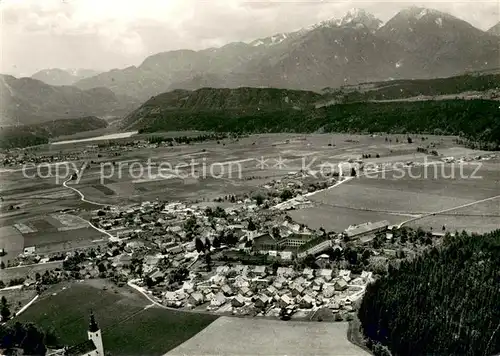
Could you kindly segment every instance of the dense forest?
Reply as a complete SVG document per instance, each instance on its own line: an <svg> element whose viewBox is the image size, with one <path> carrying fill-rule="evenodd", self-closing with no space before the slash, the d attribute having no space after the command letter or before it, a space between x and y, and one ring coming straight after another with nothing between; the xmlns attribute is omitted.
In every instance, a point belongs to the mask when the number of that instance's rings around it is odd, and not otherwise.
<svg viewBox="0 0 500 356"><path fill-rule="evenodd" d="M413 80L395 80L387 82L368 83L359 85L359 89L364 86L368 88L367 90L357 90L356 86L346 87L325 94L325 99L337 99L343 102L356 102L374 100L388 100L408 98L422 95L427 96L433 96L455 94L474 91L479 92L500 88L500 74L487 74L485 75L466 75L444 78Z"/></svg>
<svg viewBox="0 0 500 356"><path fill-rule="evenodd" d="M388 274L368 286L358 314L365 335L369 341L369 346L378 354L383 354L379 350L389 350L394 355L493 355L500 352L500 230L484 235L469 235L464 232L454 237L447 235L441 248L433 248L423 255L415 259L402 262L397 268L390 266Z"/></svg>
<svg viewBox="0 0 500 356"><path fill-rule="evenodd" d="M157 108L141 113L142 117L133 128L138 128L145 132L191 130L248 133L277 132L330 132L373 133L377 132L400 133L441 134L457 135L479 142L494 143L492 149L500 147L500 111L498 102L485 100L445 100L439 101L404 102L370 102L343 104L315 109L295 109L240 111L234 109L228 110L161 110Z"/></svg>
<svg viewBox="0 0 500 356"><path fill-rule="evenodd" d="M23 324L17 322L11 325L0 325L0 353L2 349L6 355L17 355L20 349L24 355L45 355L47 351L47 346L59 348L60 346L54 331L51 330L44 332L35 325L31 323Z"/></svg>

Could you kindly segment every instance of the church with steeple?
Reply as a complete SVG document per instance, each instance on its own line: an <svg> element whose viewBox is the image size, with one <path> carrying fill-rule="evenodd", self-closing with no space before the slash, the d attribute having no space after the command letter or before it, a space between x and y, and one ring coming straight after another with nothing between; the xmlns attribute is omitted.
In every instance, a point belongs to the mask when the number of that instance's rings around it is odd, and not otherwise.
<svg viewBox="0 0 500 356"><path fill-rule="evenodd" d="M66 356L104 356L104 351L101 332L95 319L96 318L91 310L89 327L87 332L88 336L88 340L84 342L65 349L64 354Z"/></svg>

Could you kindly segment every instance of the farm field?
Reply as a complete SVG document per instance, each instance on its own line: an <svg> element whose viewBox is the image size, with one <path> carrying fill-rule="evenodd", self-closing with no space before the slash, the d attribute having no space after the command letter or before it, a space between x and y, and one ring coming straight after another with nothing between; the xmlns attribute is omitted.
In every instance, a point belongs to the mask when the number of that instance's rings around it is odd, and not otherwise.
<svg viewBox="0 0 500 356"><path fill-rule="evenodd" d="M5 297L9 306L10 310L12 313L16 312L20 309L35 297L37 293L34 289L19 288L21 289L6 289L0 290L0 298Z"/></svg>
<svg viewBox="0 0 500 356"><path fill-rule="evenodd" d="M0 228L0 249L3 249L6 253L6 255L0 257L0 261L1 261L7 264L9 260L14 259L18 254L23 252L24 244L24 238L18 230L11 226L4 226Z"/></svg>
<svg viewBox="0 0 500 356"><path fill-rule="evenodd" d="M441 215L425 217L410 223L410 226L426 228L441 229L444 224L452 229L465 229L474 232L491 231L500 226L498 215L499 207L497 200L480 203L476 206L475 202L499 195L500 167L496 162L486 162L475 174L478 178L470 178L476 169L468 166L461 167L443 166L413 167L411 171L415 179L407 175L403 177L401 172L389 171L366 177L361 176L344 183L334 188L314 194L308 198L315 203L315 207L289 212L292 218L313 228L322 227L336 231L341 231L350 225L370 221L388 220L390 224L398 224L418 215L423 215L450 209L454 209ZM477 212L470 216L466 216L468 211ZM459 207L472 204L463 208Z"/></svg>
<svg viewBox="0 0 500 356"><path fill-rule="evenodd" d="M484 233L500 228L500 196L499 198L467 207L436 215L423 218L409 223L409 226L414 227L432 228L435 231L441 231L444 225L450 232L465 230L469 232Z"/></svg>
<svg viewBox="0 0 500 356"><path fill-rule="evenodd" d="M43 296L15 321L31 321L43 328L53 328L62 343L67 344L76 344L86 340L89 314L92 310L101 329L103 337L104 349L114 355L128 355L135 354L162 355L191 337L214 321L218 317L205 314L186 313L151 307L146 299L128 289L103 290L100 281L92 281L88 283L73 283Z"/></svg>
<svg viewBox="0 0 500 356"><path fill-rule="evenodd" d="M34 277L38 273L43 274L45 271L50 270L57 268L62 268L62 261L52 261L47 263L41 264L33 264L35 265L7 268L0 271L0 280L7 284L7 282L13 279L27 277L25 276Z"/></svg>
<svg viewBox="0 0 500 356"><path fill-rule="evenodd" d="M410 217L402 215L397 215L357 209L351 209L343 207L338 207L325 204L316 204L318 206L290 211L288 214L293 220L300 224L304 224L314 229L324 228L328 231L340 232L352 225L370 221L373 222L384 220L388 220L390 224L398 224L410 218Z"/></svg>
<svg viewBox="0 0 500 356"><path fill-rule="evenodd" d="M262 187L268 182L301 170L319 173L321 163L336 165L349 159L359 159L369 154L363 161L368 164L419 162L437 163L425 168L412 167L410 171L391 171L359 177L332 189L310 196L316 207L289 212L292 218L313 228L323 227L335 231L341 231L350 225L371 221L387 220L392 224L398 224L418 214L423 214L451 208L493 196L498 193L500 182L500 161L482 161L480 169L476 172L476 161L460 168L444 165L437 159L416 151L417 146L433 143L438 151L458 157L479 155L485 152L458 147L451 137L426 136L425 140L418 136L413 136L413 143L407 143L405 135L371 136L367 135L323 134L300 135L296 134L263 134L244 137L237 140L226 139L219 143L211 141L188 145L149 147L137 147L98 155L85 142L57 145L58 150L70 155L83 150L85 158L70 163L78 168L88 163L78 183L72 180L68 185L81 191L87 200L103 204L122 205L150 200L210 201L221 196L266 191ZM0 226L13 226L26 220L37 221L30 225L37 233L22 232L27 244L56 244L56 249L63 250L79 247L101 238L102 234L82 226L64 234L65 227L50 217L53 213L66 209L81 209L81 214L99 207L84 201L73 191L62 186L62 178L57 183L54 177L42 178L24 178L20 169L12 167L2 178L2 212ZM467 224L481 225L481 217L467 217ZM434 224L429 217L415 222L432 225L441 224L443 218ZM42 154L49 154L54 148L50 146L40 148ZM474 173L480 179L461 179L460 174L469 177ZM275 164L280 157L285 164L280 167ZM55 227L55 231L46 225L45 220ZM16 205L13 210L7 209L10 205ZM67 229L77 228L74 223ZM172 177L178 173L185 177ZM448 218L448 224L455 223Z"/></svg>
<svg viewBox="0 0 500 356"><path fill-rule="evenodd" d="M251 355L256 356L281 355L313 355L330 356L369 355L365 351L349 342L347 338L348 323L310 322L300 322L258 319L245 319L229 317L221 317L195 336L169 352L165 356L183 356L206 355L234 356Z"/></svg>
<svg viewBox="0 0 500 356"><path fill-rule="evenodd" d="M87 242L102 239L105 235L90 227L87 227L74 230L58 231L47 231L28 234L24 234L24 246L36 246L37 249L42 248L46 249L51 247L51 245L55 245L67 243L75 243L87 241Z"/></svg>

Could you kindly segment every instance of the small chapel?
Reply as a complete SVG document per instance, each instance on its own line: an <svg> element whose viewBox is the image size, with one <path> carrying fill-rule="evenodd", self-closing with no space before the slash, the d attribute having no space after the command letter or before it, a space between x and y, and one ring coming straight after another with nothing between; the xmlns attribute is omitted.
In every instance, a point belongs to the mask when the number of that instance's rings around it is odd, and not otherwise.
<svg viewBox="0 0 500 356"><path fill-rule="evenodd" d="M88 340L84 342L65 349L64 354L66 356L104 356L104 352L101 332L95 319L93 312L91 310L90 317L90 321L88 331Z"/></svg>

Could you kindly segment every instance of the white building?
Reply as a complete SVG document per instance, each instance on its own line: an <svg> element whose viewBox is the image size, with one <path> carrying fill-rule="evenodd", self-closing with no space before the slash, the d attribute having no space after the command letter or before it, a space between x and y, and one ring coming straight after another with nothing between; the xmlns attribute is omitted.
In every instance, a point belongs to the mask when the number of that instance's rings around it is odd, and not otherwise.
<svg viewBox="0 0 500 356"><path fill-rule="evenodd" d="M91 312L90 318L90 322L88 332L88 340L84 342L65 349L64 354L66 356L104 356L104 352L101 332L95 320L93 312Z"/></svg>

